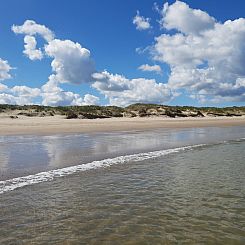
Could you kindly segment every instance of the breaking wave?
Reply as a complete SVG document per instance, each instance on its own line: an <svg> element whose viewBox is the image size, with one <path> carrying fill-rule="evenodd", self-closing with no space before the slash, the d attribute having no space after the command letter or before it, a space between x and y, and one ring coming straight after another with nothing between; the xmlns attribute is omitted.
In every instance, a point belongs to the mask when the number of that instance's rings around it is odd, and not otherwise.
<svg viewBox="0 0 245 245"><path fill-rule="evenodd" d="M0 194L11 191L15 190L15 189L35 184L43 182L51 181L56 178L67 176L76 173L89 170L101 168L105 168L113 165L126 163L131 162L143 161L148 159L152 159L170 154L177 153L181 151L190 150L194 148L205 146L207 144L197 144L199 145L194 145L181 147L177 148L155 151L145 153L141 153L128 155L96 161L93 161L89 163L72 166L53 170L42 172L35 174L26 176L18 177L4 181L0 181Z"/></svg>

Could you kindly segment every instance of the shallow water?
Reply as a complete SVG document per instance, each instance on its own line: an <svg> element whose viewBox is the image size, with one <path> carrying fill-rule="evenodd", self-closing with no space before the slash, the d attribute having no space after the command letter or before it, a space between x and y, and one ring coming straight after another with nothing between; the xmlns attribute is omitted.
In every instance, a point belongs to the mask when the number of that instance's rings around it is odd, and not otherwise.
<svg viewBox="0 0 245 245"><path fill-rule="evenodd" d="M105 134L90 136L79 135L62 137L56 136L56 140L62 140L59 147L53 144L54 148L61 149L62 143L66 152L75 152L74 161L82 154L95 161L104 156L112 158L121 155L134 154L138 152L145 152L161 150L179 147L186 145L207 144L191 148L187 148L140 161L130 158L122 163L75 173L64 177L55 178L51 181L30 185L0 194L0 244L245 244L245 170L244 159L245 141L241 139L244 135L244 128L219 128L187 130L143 132L119 134ZM29 138L9 138L8 142L14 141L14 148L22 147L23 144L30 145ZM108 150L95 150L85 142L96 142L104 147ZM7 170L18 166L17 158L5 166ZM45 140L34 136L33 144L42 145ZM30 173L35 174L36 169L29 163ZM88 139L81 145L77 144L83 136ZM46 151L40 148L40 160ZM72 161L66 164L57 165L63 167L71 165ZM124 143L118 143L115 139L123 139ZM48 165L42 165L42 170L46 170ZM15 176L22 171L15 171ZM126 145L124 149L120 149L122 145ZM7 165L12 162L11 168ZM131 146L127 144L132 141ZM51 158L47 158L49 163Z"/></svg>
<svg viewBox="0 0 245 245"><path fill-rule="evenodd" d="M208 128L169 129L147 131L115 132L111 133L80 134L66 135L38 136L0 136L0 181L17 177L41 172L90 162L96 160L100 160L125 155L173 148L196 144L220 142L221 141L245 137L245 127L225 127L223 128L212 127Z"/></svg>

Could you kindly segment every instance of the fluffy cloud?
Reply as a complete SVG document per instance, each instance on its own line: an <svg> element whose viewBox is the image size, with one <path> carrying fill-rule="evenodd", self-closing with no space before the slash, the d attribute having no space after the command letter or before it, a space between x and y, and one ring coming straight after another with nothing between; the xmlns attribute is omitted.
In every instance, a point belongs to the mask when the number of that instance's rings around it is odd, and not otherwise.
<svg viewBox="0 0 245 245"><path fill-rule="evenodd" d="M35 99L40 96L40 89L38 88L32 88L25 86L15 86L9 90L15 96L16 104L20 104L22 105L29 104L33 104Z"/></svg>
<svg viewBox="0 0 245 245"><path fill-rule="evenodd" d="M46 105L52 106L56 106L61 105L59 106L74 105L82 105L82 99L79 94L76 94L72 92L69 92L63 91L63 89L59 87L59 84L56 79L55 75L51 75L48 82L42 86L41 91L42 91L41 95L43 99L42 102L43 105L48 106Z"/></svg>
<svg viewBox="0 0 245 245"><path fill-rule="evenodd" d="M12 68L11 67L8 63L9 62L0 58L0 80L3 80L11 78L11 75L9 73Z"/></svg>
<svg viewBox="0 0 245 245"><path fill-rule="evenodd" d="M13 93L19 96L28 97L32 97L30 98L36 97L40 95L40 89L38 88L32 88L25 86L14 86L11 90Z"/></svg>
<svg viewBox="0 0 245 245"><path fill-rule="evenodd" d="M0 84L0 92L4 92L8 90L8 87L5 85L1 83Z"/></svg>
<svg viewBox="0 0 245 245"><path fill-rule="evenodd" d="M39 35L42 37L48 42L54 39L54 35L52 31L47 28L46 26L38 24L34 21L32 20L26 20L23 25L19 26L15 25L12 26L12 31L17 34L22 34L32 36Z"/></svg>
<svg viewBox="0 0 245 245"><path fill-rule="evenodd" d="M140 14L138 10L137 13L135 17L133 19L133 24L137 25L136 26L136 29L139 30L146 30L151 28L150 21L150 19L148 18L144 18L146 17L140 16Z"/></svg>
<svg viewBox="0 0 245 245"><path fill-rule="evenodd" d="M197 34L203 31L214 28L215 23L215 19L207 14L207 13L198 9L192 9L185 3L180 1L176 1L175 3L169 6L169 4L165 2L162 12L163 17L160 23L161 23L162 27L163 27L169 30L174 29L176 29L184 33L189 34Z"/></svg>
<svg viewBox="0 0 245 245"><path fill-rule="evenodd" d="M25 34L25 48L24 52L31 60L40 59L45 55L53 59L51 65L53 72L49 77L47 83L42 86L37 96L42 98L42 104L54 106L61 105L74 105L97 104L100 98L90 94L86 94L83 98L78 94L72 92L64 91L60 86L61 83L70 83L75 84L88 83L92 83L92 87L96 89L102 94L108 98L110 104L118 105L122 106L137 102L162 103L170 99L172 95L171 92L165 84L158 84L154 79L148 80L143 78L135 79L128 79L120 75L114 75L107 72L95 73L94 63L91 58L89 50L70 40L66 40L54 39L54 35L47 27L38 24L33 21L27 21L21 26L13 26L12 29L15 33L20 33ZM141 17L138 12L134 22L139 30L150 28L149 19ZM25 92L25 96L21 94L20 88L16 88L10 92L16 97L15 102L20 96L23 102L26 97L25 103L33 100L30 96L28 97L26 88L22 88ZM40 49L37 48L36 35L39 35L45 39L47 43ZM153 66L146 65L141 67L142 70L161 72L160 66ZM18 94L16 94L18 89Z"/></svg>
<svg viewBox="0 0 245 245"><path fill-rule="evenodd" d="M90 94L86 94L84 97L84 101L83 104L86 105L97 105L99 101L99 98L96 96Z"/></svg>
<svg viewBox="0 0 245 245"><path fill-rule="evenodd" d="M106 98L108 98L111 105L124 106L134 103L163 103L171 99L173 95L169 89L166 84L158 83L153 79L138 78L136 79L128 79L123 76L117 74L115 75L111 74L106 71L103 72L94 74L95 84L94 82L92 86L102 93Z"/></svg>
<svg viewBox="0 0 245 245"><path fill-rule="evenodd" d="M25 34L24 40L25 44L23 53L28 56L31 60L42 59L44 55L48 56L52 58L51 66L57 81L61 83L75 83L73 84L87 83L91 82L91 75L94 71L94 63L90 56L90 52L88 49L81 47L81 45L70 40L66 40L54 39L54 33L45 26L38 24L32 20L26 20L23 25L17 26L13 24L12 29L16 34ZM37 35L41 36L47 43L42 50L37 48L37 42L35 36Z"/></svg>
<svg viewBox="0 0 245 245"><path fill-rule="evenodd" d="M63 83L67 82L76 84L85 83L91 82L91 74L95 71L94 64L90 56L90 52L88 49L82 48L79 43L75 43L69 40L64 40L54 39L45 46L45 51L47 55L53 58L51 65L54 72L55 72L56 80Z"/></svg>
<svg viewBox="0 0 245 245"><path fill-rule="evenodd" d="M43 58L43 54L42 50L37 48L37 42L35 36L38 35L45 39L48 43L54 39L54 33L45 26L43 25L37 24L35 21L31 20L26 20L23 25L17 26L18 25L13 25L12 27L12 31L17 34L23 34L25 35L24 40L25 44L23 53L32 60L40 60Z"/></svg>
<svg viewBox="0 0 245 245"><path fill-rule="evenodd" d="M95 73L93 74L93 78L95 81L92 86L98 90L99 91L104 91L104 93L113 92L117 92L117 93L125 91L130 89L129 86L128 79L127 79L123 76L117 74L113 75L106 71L99 73Z"/></svg>
<svg viewBox="0 0 245 245"><path fill-rule="evenodd" d="M16 104L16 99L13 95L5 93L0 93L0 104Z"/></svg>
<svg viewBox="0 0 245 245"><path fill-rule="evenodd" d="M93 104L98 102L98 97L87 94L84 99L78 94L68 91L63 91L59 84L62 83L71 83L75 84L90 83L92 78L92 74L95 70L93 61L90 56L90 51L79 44L69 40L54 39L54 33L45 26L36 23L36 21L28 20L24 22L24 24L19 26L13 25L12 30L17 34L25 34L24 40L25 44L23 53L32 60L42 59L44 55L53 59L51 63L53 74L50 75L47 83L43 85L41 89L34 89L31 91L33 95L28 94L28 87L23 86L19 87L15 87L11 89L10 94L14 96L12 102L20 101L21 104L25 103L27 104L32 103L32 98L42 97L42 105L49 105L53 106L62 105L74 105ZM37 48L36 34L44 39L47 43L41 48Z"/></svg>
<svg viewBox="0 0 245 245"><path fill-rule="evenodd" d="M60 86L59 88L58 82L55 81L55 78L52 74L49 81L41 87L41 89L37 88L33 88L26 86L19 86L9 87L5 85L0 83L0 104L16 104L21 105L38 104L40 103L36 102L41 100L41 105L52 106L58 106L79 105L77 106L84 105L93 105L98 104L99 98L93 95L89 94L85 94L84 99L78 94L68 91L64 91Z"/></svg>
<svg viewBox="0 0 245 245"><path fill-rule="evenodd" d="M38 104L38 101L42 100L41 104L46 105L52 106L56 106L61 105L61 106L74 105L79 105L96 104L99 99L95 96L87 94L85 95L84 99L78 94L69 91L65 91L59 87L59 83L56 80L55 75L51 75L48 82L41 87L41 89L37 88L33 88L26 86L19 86L9 87L1 83L0 84L0 104L14 104L23 105L34 104Z"/></svg>
<svg viewBox="0 0 245 245"><path fill-rule="evenodd" d="M52 92L42 93L43 101L42 100L42 105L49 106L70 106L77 105L79 106L83 104L82 97L81 99L80 95L69 91L67 92L62 90L62 91L54 93Z"/></svg>
<svg viewBox="0 0 245 245"><path fill-rule="evenodd" d="M36 59L41 60L43 58L43 54L41 50L36 48L37 44L36 39L32 36L26 35L24 38L25 45L24 46L25 49L24 49L23 53L32 60L38 60Z"/></svg>
<svg viewBox="0 0 245 245"><path fill-rule="evenodd" d="M86 94L83 99L79 94L78 94L68 91L64 91L60 86L59 88L59 84L56 80L56 77L53 75L51 75L48 82L42 86L41 90L42 102L43 105L56 106L62 106L75 105L79 106L84 105L88 105L97 104L99 100L99 98L95 96L88 94Z"/></svg>
<svg viewBox="0 0 245 245"><path fill-rule="evenodd" d="M161 74L162 72L162 70L160 66L158 65L152 65L152 66L148 64L144 64L138 67L138 69L142 71L153 72L157 72L155 73Z"/></svg>
<svg viewBox="0 0 245 245"><path fill-rule="evenodd" d="M219 23L206 13L200 10L191 9L187 4L178 1L171 5L165 4L162 12L164 13L161 22L164 27L170 30L177 29L173 34L163 34L155 38L155 44L153 48L153 54L154 60L169 64L171 71L169 79L168 86L176 90L186 89L192 97L200 98L201 101L213 99L213 101L223 100L244 101L245 93L245 86L244 82L245 74L245 19L241 18L233 21L229 20L223 23Z"/></svg>
<svg viewBox="0 0 245 245"><path fill-rule="evenodd" d="M17 104L21 105L34 104L34 100L41 95L40 94L40 89L36 88L32 88L25 86L15 86L11 88L5 85L1 84L0 85L0 95L0 104Z"/></svg>

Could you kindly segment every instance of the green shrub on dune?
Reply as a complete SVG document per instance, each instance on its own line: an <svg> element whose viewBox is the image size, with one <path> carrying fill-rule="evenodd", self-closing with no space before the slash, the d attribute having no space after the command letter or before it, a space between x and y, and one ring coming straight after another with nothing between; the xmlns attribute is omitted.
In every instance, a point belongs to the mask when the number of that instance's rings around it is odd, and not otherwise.
<svg viewBox="0 0 245 245"><path fill-rule="evenodd" d="M105 118L118 117L151 117L149 116L168 117L172 118L179 117L199 117L210 116L212 117L227 116L231 117L236 116L241 116L245 115L245 107L227 107L223 108L213 107L204 107L182 106L171 106L155 104L147 104L137 103L128 106L124 108L123 107L111 106L85 105L87 106L59 106L55 107L38 105L22 105L24 106L16 105L0 104L0 115L4 113L14 116L21 115L19 116L38 117L42 117L59 115L64 116L68 119L76 118L87 119Z"/></svg>

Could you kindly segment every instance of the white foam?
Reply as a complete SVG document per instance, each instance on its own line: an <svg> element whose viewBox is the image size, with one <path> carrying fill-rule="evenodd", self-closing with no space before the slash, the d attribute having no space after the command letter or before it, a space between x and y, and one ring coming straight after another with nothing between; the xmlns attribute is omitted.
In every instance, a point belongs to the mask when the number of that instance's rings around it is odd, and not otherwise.
<svg viewBox="0 0 245 245"><path fill-rule="evenodd" d="M197 145L187 146L171 149L142 153L135 154L116 157L88 163L59 169L52 170L31 175L19 177L3 181L0 181L0 194L14 190L18 188L52 180L59 177L63 177L69 175L79 172L86 171L99 168L103 168L118 164L141 161L158 157L190 149L203 146L206 144L199 144Z"/></svg>

